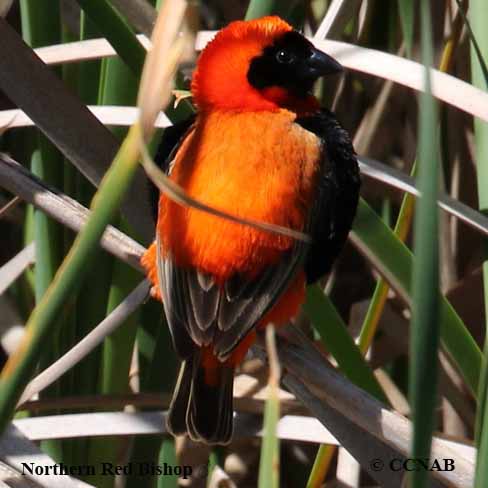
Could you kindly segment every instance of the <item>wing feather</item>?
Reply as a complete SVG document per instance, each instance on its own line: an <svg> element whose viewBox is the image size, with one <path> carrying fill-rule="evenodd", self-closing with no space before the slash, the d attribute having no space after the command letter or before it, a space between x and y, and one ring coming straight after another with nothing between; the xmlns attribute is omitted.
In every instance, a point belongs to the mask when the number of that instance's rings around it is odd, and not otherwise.
<svg viewBox="0 0 488 488"><path fill-rule="evenodd" d="M199 273L194 269L185 271L186 281L186 285L188 289L192 305L192 310L195 318L196 324L201 331L207 331L216 320L219 307L220 298L220 294L216 288L214 291L213 287L206 289L201 286L200 281L198 277Z"/></svg>
<svg viewBox="0 0 488 488"><path fill-rule="evenodd" d="M348 133L341 126L333 113L325 109L321 109L314 114L297 119L296 123L320 137L323 143L322 166L321 176L318 182L317 195L311 212L312 228L311 226L312 244L308 252L305 264L305 271L308 283L313 283L329 272L334 262L344 245L353 222L358 203L360 184L359 170L355 152Z"/></svg>

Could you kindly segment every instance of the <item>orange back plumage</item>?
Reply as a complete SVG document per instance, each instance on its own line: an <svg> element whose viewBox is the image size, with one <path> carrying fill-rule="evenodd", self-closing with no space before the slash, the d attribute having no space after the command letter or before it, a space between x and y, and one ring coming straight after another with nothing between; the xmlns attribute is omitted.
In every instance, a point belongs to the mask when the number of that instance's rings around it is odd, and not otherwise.
<svg viewBox="0 0 488 488"><path fill-rule="evenodd" d="M277 37L292 30L290 25L278 17L274 16L270 16L250 21L239 21L233 22L219 32L200 55L194 75L191 88L194 100L200 110L210 109L259 110L274 110L278 108L277 104L264 96L261 92L252 87L247 80L247 73L252 59L260 54L265 47L271 45Z"/></svg>

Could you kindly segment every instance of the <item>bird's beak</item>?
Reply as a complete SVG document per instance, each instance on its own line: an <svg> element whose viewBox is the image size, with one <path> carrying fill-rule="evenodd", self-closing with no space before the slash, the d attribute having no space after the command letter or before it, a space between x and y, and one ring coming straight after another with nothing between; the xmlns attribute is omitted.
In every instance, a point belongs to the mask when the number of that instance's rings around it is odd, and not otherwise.
<svg viewBox="0 0 488 488"><path fill-rule="evenodd" d="M319 50L315 48L312 48L312 54L307 60L307 66L309 73L312 77L317 78L328 75L339 73L343 71L343 66L330 56Z"/></svg>

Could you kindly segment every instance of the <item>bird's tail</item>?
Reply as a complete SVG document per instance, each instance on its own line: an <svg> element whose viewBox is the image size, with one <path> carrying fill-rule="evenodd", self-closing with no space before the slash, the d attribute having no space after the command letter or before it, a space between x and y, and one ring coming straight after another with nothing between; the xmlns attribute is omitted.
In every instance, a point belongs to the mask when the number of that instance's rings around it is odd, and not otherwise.
<svg viewBox="0 0 488 488"><path fill-rule="evenodd" d="M205 360L201 350L198 350L190 357L182 362L177 382L167 417L167 428L174 435L182 435L187 433L193 440L205 442L209 444L225 444L230 441L233 429L233 385L234 367L221 363L217 360L209 362Z"/></svg>

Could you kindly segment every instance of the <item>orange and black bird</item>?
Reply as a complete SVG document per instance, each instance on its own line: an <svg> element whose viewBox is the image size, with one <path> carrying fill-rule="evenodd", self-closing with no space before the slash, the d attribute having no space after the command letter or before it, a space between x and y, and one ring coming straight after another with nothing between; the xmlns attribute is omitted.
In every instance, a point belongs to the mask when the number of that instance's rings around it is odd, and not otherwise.
<svg viewBox="0 0 488 488"><path fill-rule="evenodd" d="M153 286L153 294L162 299L174 346L182 364L167 420L168 429L175 435L187 434L194 440L223 444L231 439L233 427L233 383L234 371L255 339L256 333L268 324L285 324L296 315L304 299L306 284L313 283L328 272L345 242L356 211L360 182L356 157L348 135L330 111L322 108L311 92L317 78L341 72L341 64L314 47L307 39L278 17L271 16L255 20L233 22L219 32L200 55L190 88L197 111L196 116L165 131L156 159L166 173L192 197L208 205L239 217L275 224L304 232L311 236L310 243L243 225L174 202L162 193L158 198L156 240L141 259Z"/></svg>

